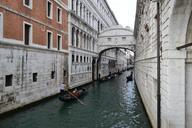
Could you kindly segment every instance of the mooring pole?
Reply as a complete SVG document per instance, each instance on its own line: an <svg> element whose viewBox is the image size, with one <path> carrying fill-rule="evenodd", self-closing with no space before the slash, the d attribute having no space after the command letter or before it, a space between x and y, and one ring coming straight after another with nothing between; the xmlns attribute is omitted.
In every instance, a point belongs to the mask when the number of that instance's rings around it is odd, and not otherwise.
<svg viewBox="0 0 192 128"><path fill-rule="evenodd" d="M160 69L161 71L160 66L160 50L161 46L160 37L160 3L161 2L157 1L157 128L161 128L161 84L160 82L161 76L160 76L161 74Z"/></svg>

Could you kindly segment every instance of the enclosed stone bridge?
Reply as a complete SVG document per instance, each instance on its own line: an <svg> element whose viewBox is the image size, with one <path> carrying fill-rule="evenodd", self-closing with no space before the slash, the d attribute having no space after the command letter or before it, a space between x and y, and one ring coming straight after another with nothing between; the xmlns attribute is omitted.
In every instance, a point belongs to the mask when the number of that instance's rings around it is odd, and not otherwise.
<svg viewBox="0 0 192 128"><path fill-rule="evenodd" d="M101 32L98 38L98 49L99 55L97 61L98 62L99 62L102 55L107 51L113 49L124 49L132 52L135 53L135 39L133 35L133 31L129 28L123 28L122 26L118 25L119 26L114 26L105 30Z"/></svg>
<svg viewBox="0 0 192 128"><path fill-rule="evenodd" d="M114 26L105 30L101 32L98 38L98 43L97 41L98 47L98 52L99 54L97 60L97 79L98 77L98 73L100 68L98 68L102 65L101 62L101 58L108 56L106 57L116 58L117 60L117 53L115 56L115 53L121 49L126 53L124 54L130 54L134 55L135 51L135 39L133 35L133 31L129 28L123 28L122 26L118 25L119 26Z"/></svg>

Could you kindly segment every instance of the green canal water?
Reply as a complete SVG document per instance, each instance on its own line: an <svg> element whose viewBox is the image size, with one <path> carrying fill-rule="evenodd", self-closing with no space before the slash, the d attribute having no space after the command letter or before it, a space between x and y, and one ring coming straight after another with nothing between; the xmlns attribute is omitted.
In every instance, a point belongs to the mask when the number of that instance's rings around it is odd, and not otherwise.
<svg viewBox="0 0 192 128"><path fill-rule="evenodd" d="M47 101L42 102L34 106L12 114L7 115L6 117L0 118L0 128L151 128L149 120L145 112L141 99L139 95L136 86L132 82L126 83L126 77L130 72L126 72L121 75L110 81L99 83L95 82L85 87L88 91L87 95L81 99L86 105L83 105L76 101L68 103L64 103L59 101L57 97L51 99Z"/></svg>

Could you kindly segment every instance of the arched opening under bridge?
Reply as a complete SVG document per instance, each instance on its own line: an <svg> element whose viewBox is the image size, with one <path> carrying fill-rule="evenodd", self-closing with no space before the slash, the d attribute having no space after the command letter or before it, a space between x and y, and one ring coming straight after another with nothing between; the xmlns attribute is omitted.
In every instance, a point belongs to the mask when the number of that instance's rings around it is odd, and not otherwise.
<svg viewBox="0 0 192 128"><path fill-rule="evenodd" d="M99 70L101 65L101 61L102 55L106 52L110 50L116 50L117 53L120 49L122 50L129 51L129 54L126 53L128 52L124 52L128 55L132 53L133 58L132 59L133 59L132 62L132 64L134 60L135 50L133 48L129 48L116 46L117 47L112 47L104 49L101 51L100 52L97 59L96 63L97 69L96 67L97 71L96 73L97 75L97 80L98 80L100 76L99 75ZM113 66L115 65L113 64L112 64ZM130 59L131 61L131 58L129 58ZM109 64L110 66L110 61ZM116 59L115 61L117 61ZM117 55L116 56L117 58Z"/></svg>

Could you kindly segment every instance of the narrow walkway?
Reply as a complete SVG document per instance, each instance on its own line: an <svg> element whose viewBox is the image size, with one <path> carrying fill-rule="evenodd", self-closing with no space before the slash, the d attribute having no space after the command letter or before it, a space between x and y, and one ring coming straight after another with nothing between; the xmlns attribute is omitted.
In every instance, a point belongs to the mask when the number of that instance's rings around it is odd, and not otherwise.
<svg viewBox="0 0 192 128"><path fill-rule="evenodd" d="M105 82L101 83L94 83L86 87L88 90L88 94L81 100L87 105L85 106L77 102L65 103L59 102L58 98L54 98L48 101L41 103L40 104L25 110L18 112L7 117L3 119L0 119L0 128L151 128L150 124L145 112L139 95L135 86L131 82L127 84L126 81L126 76L130 73L126 72L118 77L110 81Z"/></svg>

